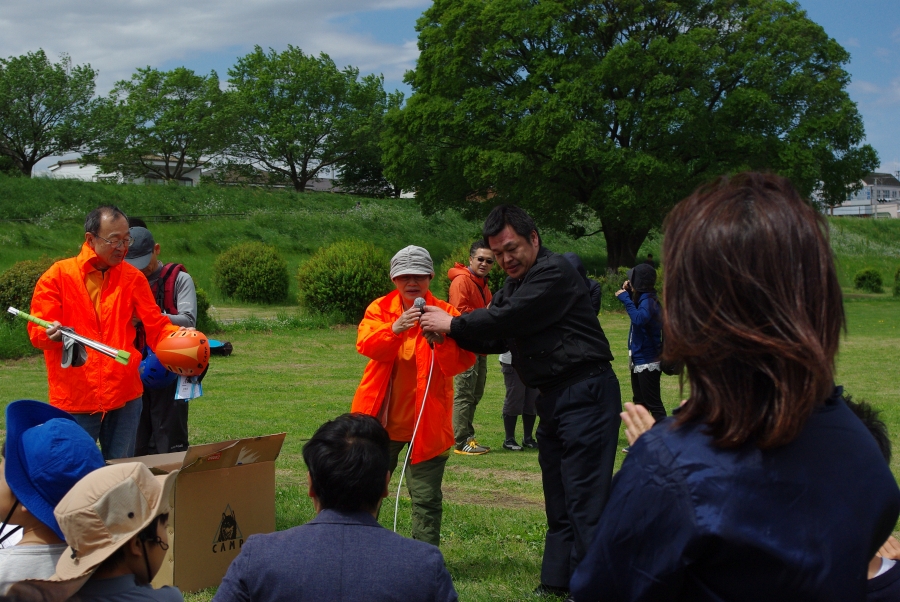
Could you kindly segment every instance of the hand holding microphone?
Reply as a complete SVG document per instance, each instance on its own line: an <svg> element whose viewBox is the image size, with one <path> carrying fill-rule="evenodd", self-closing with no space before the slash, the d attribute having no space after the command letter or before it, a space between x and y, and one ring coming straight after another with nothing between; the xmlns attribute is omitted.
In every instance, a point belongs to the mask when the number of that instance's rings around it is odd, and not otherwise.
<svg viewBox="0 0 900 602"><path fill-rule="evenodd" d="M444 336L438 333L430 331L426 331L423 326L423 335L428 342L429 345L432 349L436 343L440 344L444 342ZM420 318L425 315L426 302L424 298L419 297L414 300L414 308L419 310L420 314L419 313Z"/></svg>
<svg viewBox="0 0 900 602"><path fill-rule="evenodd" d="M414 327L418 323L422 313L418 307L414 306L407 310L393 323L392 328L393 332L398 335Z"/></svg>

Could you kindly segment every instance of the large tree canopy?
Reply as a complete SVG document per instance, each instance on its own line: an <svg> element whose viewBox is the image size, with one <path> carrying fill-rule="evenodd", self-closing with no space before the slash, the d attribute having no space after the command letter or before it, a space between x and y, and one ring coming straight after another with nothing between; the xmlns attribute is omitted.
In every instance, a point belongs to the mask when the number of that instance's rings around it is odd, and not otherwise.
<svg viewBox="0 0 900 602"><path fill-rule="evenodd" d="M821 185L825 197L845 198L847 187L878 163L873 148L860 145L864 135L861 119L847 92L846 51L792 2L776 0L436 0L418 22L420 55L416 69L406 75L413 92L405 107L388 115L392 141L384 146L388 177L412 190L427 211L455 205L475 214L487 208L464 200L476 196L523 205L544 225L582 235L585 225L599 219L606 241L610 267L631 263L650 229L659 226L666 212L699 184L721 174L746 169L767 169L786 175L807 195Z"/></svg>
<svg viewBox="0 0 900 602"><path fill-rule="evenodd" d="M144 177L151 175L166 181L179 181L189 172L208 163L211 157L222 152L227 142L224 110L224 94L220 88L218 75L213 71L207 76L198 75L183 66L166 72L147 67L136 72L130 80L119 81L107 98L101 100L92 114L90 152L84 155L83 161L98 164L103 173L119 173L128 177Z"/></svg>
<svg viewBox="0 0 900 602"><path fill-rule="evenodd" d="M340 71L327 55L306 55L298 48L290 46L279 54L272 50L266 53L259 47L239 60L229 72L232 99L229 105L236 136L228 151L231 160L241 165L254 167L276 174L290 182L297 191L304 191L308 181L343 164L370 143L373 130L370 121L374 112L384 110L387 102L381 76L370 75L360 78L358 69L348 67Z"/></svg>
<svg viewBox="0 0 900 602"><path fill-rule="evenodd" d="M22 56L0 59L0 154L9 157L24 175L29 176L35 164L45 157L62 154L80 149L84 140L84 119L90 110L95 87L96 72L88 65L73 66L69 57L64 54L57 63L51 63L42 49Z"/></svg>

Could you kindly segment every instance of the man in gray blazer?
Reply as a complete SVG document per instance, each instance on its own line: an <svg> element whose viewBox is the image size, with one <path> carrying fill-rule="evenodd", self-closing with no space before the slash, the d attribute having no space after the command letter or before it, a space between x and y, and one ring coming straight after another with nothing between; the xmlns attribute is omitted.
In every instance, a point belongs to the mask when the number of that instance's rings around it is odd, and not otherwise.
<svg viewBox="0 0 900 602"><path fill-rule="evenodd" d="M316 601L352 602L359 601L456 602L458 598L440 551L433 545L400 536L382 527L376 520L381 501L387 496L389 445L388 433L375 418L360 414L345 414L322 425L302 449L308 469L309 494L318 515L309 523L276 533L250 536L229 568L212 602L271 602Z"/></svg>

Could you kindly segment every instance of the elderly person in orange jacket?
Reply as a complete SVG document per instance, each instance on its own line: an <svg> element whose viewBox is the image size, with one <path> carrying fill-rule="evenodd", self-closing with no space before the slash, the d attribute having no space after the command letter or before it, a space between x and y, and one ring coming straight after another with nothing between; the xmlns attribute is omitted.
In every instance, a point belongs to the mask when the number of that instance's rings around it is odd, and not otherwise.
<svg viewBox="0 0 900 602"><path fill-rule="evenodd" d="M47 367L50 404L70 413L95 441L99 440L104 460L133 456L138 423L141 413L143 387L138 372L141 354L134 346L136 334L133 317L144 324L148 343L152 348L167 335L180 329L160 314L146 278L140 271L123 261L131 243L127 218L116 206L101 206L90 213L85 220L85 241L78 256L54 263L39 279L32 298L31 314L54 324L46 329L32 323L27 324L32 345L43 350ZM60 325L74 328L78 334L132 354L127 366L99 353L89 352L85 364L79 367L62 368L63 346Z"/></svg>
<svg viewBox="0 0 900 602"><path fill-rule="evenodd" d="M415 298L423 297L427 305L436 306L455 316L460 313L447 303L435 298L427 289L434 275L432 259L426 249L409 245L392 257L390 275L397 289L370 304L358 329L357 350L370 359L352 403L352 411L377 417L387 429L390 438L391 472L396 469L401 451L408 443L411 447L410 462L405 478L412 503L412 537L439 546L442 514L442 479L450 449L454 444L451 415L453 406L453 377L471 367L475 361L474 353L460 349L453 340L440 335L424 335L418 324L421 310L414 306Z"/></svg>

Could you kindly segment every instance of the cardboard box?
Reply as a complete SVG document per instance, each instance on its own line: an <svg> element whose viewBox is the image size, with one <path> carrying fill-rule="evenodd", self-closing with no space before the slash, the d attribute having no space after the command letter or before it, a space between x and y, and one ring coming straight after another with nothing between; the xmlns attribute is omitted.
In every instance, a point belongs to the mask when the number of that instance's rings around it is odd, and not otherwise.
<svg viewBox="0 0 900 602"><path fill-rule="evenodd" d="M152 586L174 585L183 591L190 592L219 585L233 559L237 556L246 538L253 534L274 532L275 528L275 464L285 437L285 433L195 446L184 452L115 460L111 462L142 462L159 475L180 468L170 502L173 508L168 521L169 549L161 569L153 581Z"/></svg>

